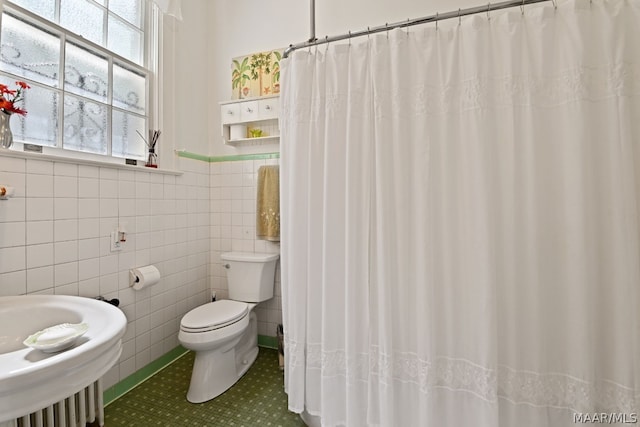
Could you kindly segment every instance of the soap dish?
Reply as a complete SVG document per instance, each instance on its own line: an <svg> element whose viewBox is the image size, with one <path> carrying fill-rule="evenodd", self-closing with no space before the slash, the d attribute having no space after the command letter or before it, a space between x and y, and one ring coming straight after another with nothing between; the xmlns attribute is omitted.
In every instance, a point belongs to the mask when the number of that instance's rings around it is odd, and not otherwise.
<svg viewBox="0 0 640 427"><path fill-rule="evenodd" d="M48 353L58 352L66 349L70 347L75 343L76 339L83 335L88 329L88 325L85 323L74 324L65 323L53 326L37 332L31 335L23 342L26 346Z"/></svg>

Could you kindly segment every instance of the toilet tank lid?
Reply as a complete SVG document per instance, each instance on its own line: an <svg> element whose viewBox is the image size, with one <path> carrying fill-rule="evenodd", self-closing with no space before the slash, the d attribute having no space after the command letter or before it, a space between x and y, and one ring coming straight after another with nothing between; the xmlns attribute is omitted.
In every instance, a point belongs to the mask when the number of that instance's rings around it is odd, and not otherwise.
<svg viewBox="0 0 640 427"><path fill-rule="evenodd" d="M221 254L221 259L225 261L231 261L254 262L267 262L279 259L279 254L255 253L233 252L229 252Z"/></svg>

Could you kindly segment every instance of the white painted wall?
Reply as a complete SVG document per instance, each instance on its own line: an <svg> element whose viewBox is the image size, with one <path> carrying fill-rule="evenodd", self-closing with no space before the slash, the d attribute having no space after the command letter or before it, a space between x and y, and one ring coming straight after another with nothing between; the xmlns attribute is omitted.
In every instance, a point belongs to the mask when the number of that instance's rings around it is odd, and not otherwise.
<svg viewBox="0 0 640 427"><path fill-rule="evenodd" d="M309 0L271 0L258 3L252 0L187 0L182 3L183 21L176 21L170 17L165 18L165 47L163 53L163 120L158 125L166 136L161 153L167 167L172 165L167 160L174 148L215 156L279 151L279 144L234 147L222 144L218 103L231 99L230 77L231 58L255 52L283 47L306 40L310 35ZM316 5L316 36L335 35L408 19L480 5L482 0L397 0L393 1L341 0L317 0ZM441 25L454 25L452 21Z"/></svg>
<svg viewBox="0 0 640 427"><path fill-rule="evenodd" d="M214 106L210 112L209 131L209 152L213 155L224 155L278 151L278 146L226 147L221 140L218 102L231 99L230 76L231 58L255 52L283 47L309 39L309 0L272 0L261 2L250 0L217 0L208 3L209 25L208 36L209 75L212 80L209 98ZM423 16L480 5L482 0L396 0L392 1L374 0L316 0L316 37L320 38L363 29ZM187 0L185 6L193 0Z"/></svg>
<svg viewBox="0 0 640 427"><path fill-rule="evenodd" d="M190 0L183 2L183 21L177 21L171 17L164 17L164 47L161 59L163 80L162 121L156 125L164 132L160 139L162 157L173 156L173 149L184 149L191 152L205 155L209 153L207 121L217 102L211 101L207 96L213 78L208 68L208 59L210 48L208 44L208 34L212 29L208 16L208 7L212 2L205 0ZM166 162L160 166L171 167L171 162Z"/></svg>

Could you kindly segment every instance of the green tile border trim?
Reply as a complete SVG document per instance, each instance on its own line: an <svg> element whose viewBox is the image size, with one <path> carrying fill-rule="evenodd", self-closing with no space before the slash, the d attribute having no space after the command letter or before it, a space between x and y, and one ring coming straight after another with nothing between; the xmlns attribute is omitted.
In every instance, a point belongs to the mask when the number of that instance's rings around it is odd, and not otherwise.
<svg viewBox="0 0 640 427"><path fill-rule="evenodd" d="M105 407L148 379L181 357L187 354L189 351L181 346L178 346L162 356L124 379L103 392ZM258 335L258 345L265 348L278 349L278 344L277 337Z"/></svg>
<svg viewBox="0 0 640 427"><path fill-rule="evenodd" d="M108 389L103 392L105 406L111 403L154 375L179 358L188 353L188 350L180 346L178 346L164 355L140 369Z"/></svg>
<svg viewBox="0 0 640 427"><path fill-rule="evenodd" d="M236 161L251 160L274 159L280 158L280 152L276 152L274 153L252 154L237 155L223 156L213 156L209 158L209 162L215 163L216 162Z"/></svg>
<svg viewBox="0 0 640 427"><path fill-rule="evenodd" d="M258 335L258 346L274 349L278 349L278 341L277 337Z"/></svg>
<svg viewBox="0 0 640 427"><path fill-rule="evenodd" d="M231 161L257 160L270 159L277 159L281 157L279 152L270 153L248 154L239 155L219 156L207 156L199 154L186 151L176 151L178 157L186 158L203 161L211 163Z"/></svg>
<svg viewBox="0 0 640 427"><path fill-rule="evenodd" d="M177 151L178 158L179 157L180 157L209 162L209 156L207 156L199 154L186 151Z"/></svg>

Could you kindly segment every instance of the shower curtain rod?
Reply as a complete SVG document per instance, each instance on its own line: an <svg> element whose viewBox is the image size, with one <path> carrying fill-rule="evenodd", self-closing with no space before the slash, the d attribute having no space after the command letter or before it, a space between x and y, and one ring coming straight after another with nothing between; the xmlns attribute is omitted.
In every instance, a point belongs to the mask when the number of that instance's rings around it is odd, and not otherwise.
<svg viewBox="0 0 640 427"><path fill-rule="evenodd" d="M447 19L455 18L484 12L489 13L492 11L519 6L522 8L526 5L548 1L552 1L557 8L556 0L510 0L498 3L464 9L428 16L380 26L356 32L350 32L336 36L327 36L323 39L319 39L315 38L315 1L311 0L311 38L307 41L295 44L291 44L283 53L283 58L287 58L291 52L300 49L352 38L391 30L397 28L402 28L434 22Z"/></svg>

